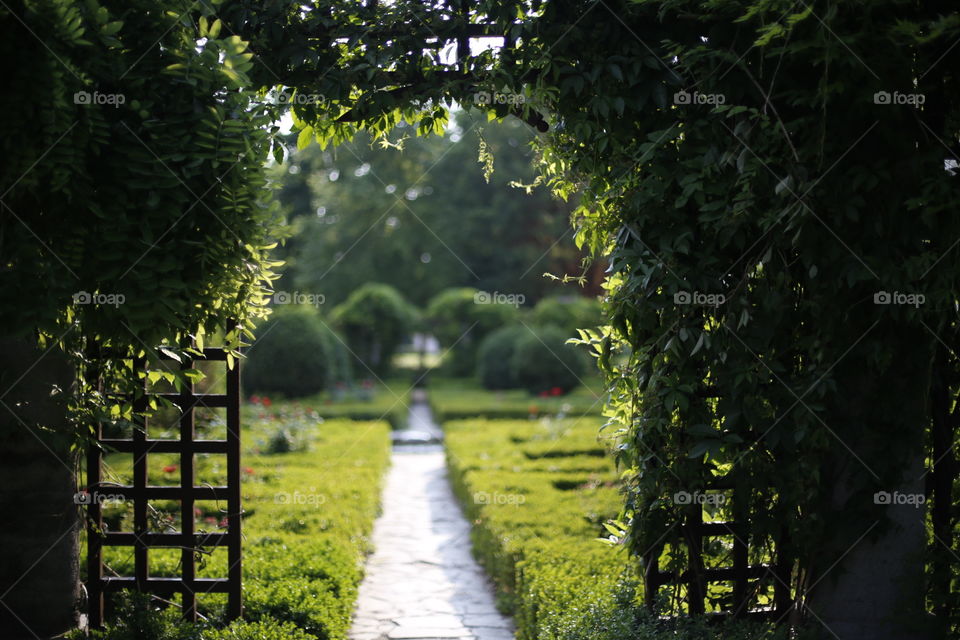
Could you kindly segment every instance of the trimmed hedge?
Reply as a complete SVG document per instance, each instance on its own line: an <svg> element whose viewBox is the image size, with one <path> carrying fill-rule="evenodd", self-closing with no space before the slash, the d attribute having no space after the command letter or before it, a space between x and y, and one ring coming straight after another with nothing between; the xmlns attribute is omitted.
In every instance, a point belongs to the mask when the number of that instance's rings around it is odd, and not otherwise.
<svg viewBox="0 0 960 640"><path fill-rule="evenodd" d="M533 393L539 393L560 390L563 394L581 385L581 379L587 367L587 356L575 346L566 344L568 337L562 329L550 325L529 330L517 338L511 358L511 369L516 385Z"/></svg>
<svg viewBox="0 0 960 640"><path fill-rule="evenodd" d="M331 314L332 321L345 337L352 353L353 369L361 376L366 376L368 370L381 377L390 371L394 353L413 329L418 319L418 311L393 286L377 283L367 283L352 292L346 300L334 308Z"/></svg>
<svg viewBox="0 0 960 640"><path fill-rule="evenodd" d="M604 535L603 522L616 516L621 503L612 458L604 455L604 449L597 441L597 420L509 421L467 420L445 424L448 462L454 489L474 525L471 535L477 560L488 570L498 588L498 603L504 611L516 614L519 640L541 640L557 636L550 634L557 616L582 602L607 596L622 573L631 571L624 554L595 540Z"/></svg>
<svg viewBox="0 0 960 640"><path fill-rule="evenodd" d="M763 623L733 620L717 625L701 619L663 620L649 612L642 606L643 592L636 565L623 548L604 545L596 539L607 535L601 524L616 515L621 506L612 459L597 439L599 419L575 420L507 421L469 420L446 423L447 460L454 489L473 525L471 534L474 553L497 585L499 607L516 616L518 640L787 640L813 640L813 631L805 630L792 637L790 630Z"/></svg>
<svg viewBox="0 0 960 640"><path fill-rule="evenodd" d="M243 367L242 381L246 393L278 394L290 398L302 397L318 393L338 383L345 383L350 379L348 355L342 342L322 320L317 311L310 307L294 307L277 312L257 329L257 338L249 349Z"/></svg>
<svg viewBox="0 0 960 640"><path fill-rule="evenodd" d="M484 388L492 390L511 389L518 387L513 365L513 357L516 350L516 346L521 337L528 333L528 329L522 325L509 325L500 328L484 338L479 347L477 355L477 375L481 384Z"/></svg>
<svg viewBox="0 0 960 640"><path fill-rule="evenodd" d="M602 382L594 378L584 378L585 386L581 386L566 395L534 394L518 389L492 391L481 388L475 381L464 379L430 379L428 400L438 422L476 418L501 419L524 419L541 417L547 415L578 417L589 415L601 415L605 398Z"/></svg>
<svg viewBox="0 0 960 640"><path fill-rule="evenodd" d="M235 637L252 640L344 640L347 636L366 555L371 549L369 539L378 510L383 476L389 462L390 446L388 425L382 422L323 421L304 413L302 429L309 431L307 450L277 454L256 454L256 449L276 427L273 420L247 419L244 437L247 446L244 457L244 601L246 622L237 622L217 631L215 625L175 625L176 612L158 612L155 608L144 614L158 625L157 635L129 635L122 616L102 637L106 640L123 640L134 637L145 640L224 640ZM177 575L179 549L167 554L151 552L151 573L158 576ZM225 599L220 593L200 596L198 606L202 614L216 622L223 620ZM216 577L226 575L226 556L216 550L198 570L198 577ZM108 564L122 574L133 574L130 550L107 548ZM213 518L198 513L198 529L219 530L217 505L197 503L212 510ZM129 473L129 454L113 454L108 461L121 478ZM212 461L198 457L198 478L205 478ZM156 508L174 510L176 503L155 503ZM165 615L174 622L164 623Z"/></svg>
<svg viewBox="0 0 960 640"><path fill-rule="evenodd" d="M540 300L532 310L532 319L537 325L544 326L551 325L560 328L569 337L577 337L577 329L591 329L605 323L600 302L595 299L579 296L552 296Z"/></svg>
<svg viewBox="0 0 960 640"><path fill-rule="evenodd" d="M495 303L487 293L474 288L463 287L446 289L431 299L425 314L428 325L444 349L450 349L443 364L444 371L456 377L472 375L476 369L477 351L484 337L498 328L515 320L519 315L519 309L512 305Z"/></svg>

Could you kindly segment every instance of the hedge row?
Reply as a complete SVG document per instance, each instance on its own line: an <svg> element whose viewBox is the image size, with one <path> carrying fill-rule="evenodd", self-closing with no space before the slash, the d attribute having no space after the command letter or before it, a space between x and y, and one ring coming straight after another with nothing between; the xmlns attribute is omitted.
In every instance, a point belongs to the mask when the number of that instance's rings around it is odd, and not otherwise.
<svg viewBox="0 0 960 640"><path fill-rule="evenodd" d="M630 569L623 551L596 541L604 534L603 523L617 514L621 501L615 483L616 476L611 459L597 440L597 420L505 421L471 420L449 422L445 425L448 463L454 488L473 524L472 537L475 555L497 584L499 605L516 616L519 640L548 640L562 637L562 630L570 624L569 617L588 603L603 603Z"/></svg>
<svg viewBox="0 0 960 640"><path fill-rule="evenodd" d="M248 455L244 456L244 603L246 620L217 631L215 623L223 617L224 598L216 593L199 597L199 608L214 624L184 625L177 622L176 609L162 611L129 605L116 618L116 624L100 637L110 640L181 640L235 638L243 640L342 640L347 637L374 520L378 512L383 473L389 463L390 444L386 422L313 421L299 428L308 431L305 448L287 453ZM258 447L276 427L273 420L251 420L243 436L249 447ZM151 575L176 575L179 550L168 553L151 552ZM198 570L198 577L225 576L226 560L224 552L216 550ZM109 565L120 573L130 575L133 568L129 551L113 548L108 553ZM197 527L210 531L219 530L218 514L198 514ZM112 456L110 462L121 477L128 471L121 456ZM174 509L175 505L158 503L156 507ZM204 458L201 468L212 464Z"/></svg>
<svg viewBox="0 0 960 640"><path fill-rule="evenodd" d="M473 418L504 419L526 419L559 414L570 417L600 416L604 405L604 395L601 383L595 378L585 378L586 386L581 386L567 395L533 395L518 389L511 390L491 391L479 387L475 382L465 379L431 379L429 385L429 402L436 418L440 422Z"/></svg>
<svg viewBox="0 0 960 640"><path fill-rule="evenodd" d="M448 464L454 489L473 523L472 537L474 553L496 582L500 607L516 616L518 640L788 640L811 640L816 630L795 632L766 623L732 620L719 624L702 619L661 619L642 606L642 588L635 563L622 548L604 545L596 539L607 535L602 522L615 516L621 506L612 459L597 440L599 419L503 421L479 420L456 421L445 424Z"/></svg>

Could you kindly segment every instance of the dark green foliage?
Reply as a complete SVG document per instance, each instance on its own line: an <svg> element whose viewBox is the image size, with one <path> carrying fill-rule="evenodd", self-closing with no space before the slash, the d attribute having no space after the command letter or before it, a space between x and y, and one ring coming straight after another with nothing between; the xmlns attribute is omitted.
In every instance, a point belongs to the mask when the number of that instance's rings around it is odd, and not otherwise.
<svg viewBox="0 0 960 640"><path fill-rule="evenodd" d="M166 341L178 345L203 326L210 333L230 320L260 315L261 295L273 274L266 254L276 223L262 169L272 143L268 125L279 109L259 102L248 73L254 65L245 42L221 27L211 3L192 3L186 0L140 1L119 4L92 0L52 0L48 2L18 1L0 6L0 54L15 61L0 98L0 153L5 159L0 174L3 267L0 271L0 331L34 335L38 330L59 335L71 326L70 338L88 337L141 349Z"/></svg>
<svg viewBox="0 0 960 640"><path fill-rule="evenodd" d="M518 384L513 366L513 357L518 343L522 337L529 333L529 329L522 325L509 325L500 328L486 336L480 345L477 355L477 375L483 387L490 390L516 388Z"/></svg>
<svg viewBox="0 0 960 640"><path fill-rule="evenodd" d="M301 397L318 393L336 383L348 381L346 351L339 339L311 307L299 307L279 311L258 329L257 338L248 350L242 379L246 392L251 393L278 394L288 397Z"/></svg>
<svg viewBox="0 0 960 640"><path fill-rule="evenodd" d="M93 630L89 636L79 631L68 634L68 640L178 640L316 640L317 636L306 631L289 621L279 622L275 619L265 618L252 621L237 621L224 628L201 621L197 624L184 621L179 609L168 606L150 596L133 592L118 595L119 605L116 618L117 622L104 630Z"/></svg>
<svg viewBox="0 0 960 640"><path fill-rule="evenodd" d="M358 376L364 376L369 372L377 376L383 376L390 370L392 356L414 327L417 319L417 312L395 288L385 284L368 283L356 290L342 303L333 309L331 318L336 327L341 331L352 353L354 368Z"/></svg>
<svg viewBox="0 0 960 640"><path fill-rule="evenodd" d="M514 305L497 303L488 292L483 292L473 288L466 287L446 290L438 294L430 301L425 314L429 328L439 341L444 349L450 349L445 358L450 362L444 366L452 376L470 376L476 369L477 350L484 337L492 331L514 320L518 315L518 307Z"/></svg>
<svg viewBox="0 0 960 640"><path fill-rule="evenodd" d="M526 327L526 333L518 337L511 360L511 367L516 384L532 393L552 392L556 388L565 393L580 385L580 380L586 368L586 355L577 347L566 343L569 337L563 330L552 326L534 328Z"/></svg>
<svg viewBox="0 0 960 640"><path fill-rule="evenodd" d="M577 337L576 329L592 329L604 323L601 305L597 300L580 296L572 297L553 296L545 298L537 303L532 312L532 319L534 323L541 326L552 325L561 329L571 337Z"/></svg>

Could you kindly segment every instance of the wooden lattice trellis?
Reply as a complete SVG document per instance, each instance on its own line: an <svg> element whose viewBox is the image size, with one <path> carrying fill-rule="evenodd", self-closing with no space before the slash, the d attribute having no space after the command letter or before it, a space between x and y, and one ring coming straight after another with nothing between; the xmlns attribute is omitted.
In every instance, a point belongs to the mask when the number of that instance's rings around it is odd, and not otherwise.
<svg viewBox="0 0 960 640"><path fill-rule="evenodd" d="M104 596L107 592L129 589L165 596L181 593L184 617L195 620L197 613L197 593L226 593L228 618L238 618L242 612L241 593L242 559L241 551L240 380L239 361L226 369L226 394L197 394L190 383L179 393L151 392L144 379L144 395L138 399L135 413L141 413L152 396L170 401L180 408L179 439L149 439L148 418L138 418L131 438L104 438L101 426L97 426L96 443L89 447L87 461L87 490L91 496L107 495L133 503L133 532L105 531L101 501L93 497L88 504L88 576L89 620L91 628L101 626L104 619ZM149 530L148 509L150 500L174 500L179 502L181 530L177 532L153 532ZM226 486L196 486L194 466L197 453L226 455ZM180 482L178 486L151 486L148 471L148 455L155 454L179 454ZM102 462L104 450L133 455L133 484L117 485L103 481ZM226 504L226 531L197 534L194 523L196 502L204 500ZM226 410L226 438L214 440L196 439L195 408L221 408ZM197 578L196 557L198 549L225 548L228 556L228 575L216 578ZM150 549L181 549L180 577L155 577L150 575L149 564ZM105 576L103 550L111 546L133 547L134 576ZM227 351L219 348L205 348L195 361L227 362ZM147 365L142 359L134 362L134 371L145 371ZM182 362L180 366L187 370L194 363Z"/></svg>
<svg viewBox="0 0 960 640"><path fill-rule="evenodd" d="M719 620L726 616L759 618L779 622L784 622L793 606L791 583L793 560L786 552L786 537L784 532L775 540L759 540L751 529L749 514L738 508L736 491L724 483L713 485L713 496L732 496L734 519L721 521L707 519L703 502L693 500L683 508L684 518L681 528L686 555L686 567L681 571L665 571L660 568L660 556L664 546L658 545L644 556L645 603L652 610L663 586L684 587L686 615L701 615L707 613L708 587L709 583L729 583L732 587L732 605L715 614ZM720 537L729 538L731 563L726 566L706 566L704 548L705 540ZM753 546L763 547L773 561L750 564L750 553ZM773 594L763 606L758 606L759 595L772 589Z"/></svg>

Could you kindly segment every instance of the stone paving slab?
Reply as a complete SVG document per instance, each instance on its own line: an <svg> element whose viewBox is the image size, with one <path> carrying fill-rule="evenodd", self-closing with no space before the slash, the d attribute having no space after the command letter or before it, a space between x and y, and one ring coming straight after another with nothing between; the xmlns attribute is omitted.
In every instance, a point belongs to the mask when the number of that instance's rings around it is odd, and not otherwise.
<svg viewBox="0 0 960 640"><path fill-rule="evenodd" d="M368 560L350 635L351 640L512 640L515 634L512 620L496 611L491 582L470 554L470 528L450 488L442 450L436 447L422 450L395 450L383 497L383 514L376 522L373 535L375 552Z"/></svg>

